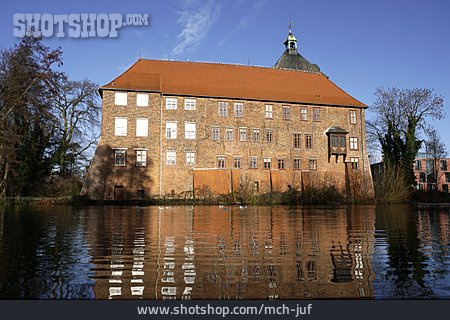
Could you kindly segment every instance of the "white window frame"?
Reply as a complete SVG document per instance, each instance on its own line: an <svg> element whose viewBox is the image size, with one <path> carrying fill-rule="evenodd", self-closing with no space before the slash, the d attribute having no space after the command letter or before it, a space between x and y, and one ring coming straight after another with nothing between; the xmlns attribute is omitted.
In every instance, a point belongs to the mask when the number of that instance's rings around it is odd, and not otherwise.
<svg viewBox="0 0 450 320"><path fill-rule="evenodd" d="M223 169L226 168L226 157L224 156L217 156L217 168ZM219 165L222 163L223 163L223 165Z"/></svg>
<svg viewBox="0 0 450 320"><path fill-rule="evenodd" d="M233 141L233 130L234 132L233 128L226 128L225 131L225 140L228 141Z"/></svg>
<svg viewBox="0 0 450 320"><path fill-rule="evenodd" d="M239 128L239 140L243 142L247 141L247 129L245 128Z"/></svg>
<svg viewBox="0 0 450 320"><path fill-rule="evenodd" d="M350 150L358 150L358 143L359 145L358 137L349 137L349 146Z"/></svg>
<svg viewBox="0 0 450 320"><path fill-rule="evenodd" d="M214 141L219 141L220 139L220 128L218 127L212 127L211 134L211 139Z"/></svg>
<svg viewBox="0 0 450 320"><path fill-rule="evenodd" d="M185 98L184 101L184 109L187 110L196 110L196 99L194 98Z"/></svg>
<svg viewBox="0 0 450 320"><path fill-rule="evenodd" d="M241 156L237 156L233 158L233 168L236 169L241 169L242 167L242 158ZM238 166L235 165L238 164Z"/></svg>
<svg viewBox="0 0 450 320"><path fill-rule="evenodd" d="M125 117L115 117L114 131L114 135L117 136L127 136L127 118ZM120 124L119 126L120 122L124 122L121 125Z"/></svg>
<svg viewBox="0 0 450 320"><path fill-rule="evenodd" d="M357 171L359 168L359 158L357 157L350 157L350 162L353 170ZM356 166L356 168L354 167ZM355 164L356 162L356 165Z"/></svg>
<svg viewBox="0 0 450 320"><path fill-rule="evenodd" d="M166 139L176 139L177 137L177 122L172 121L168 121L166 122L166 126L165 135Z"/></svg>
<svg viewBox="0 0 450 320"><path fill-rule="evenodd" d="M176 151L172 150L167 150L166 153L166 165L175 165L176 163Z"/></svg>
<svg viewBox="0 0 450 320"><path fill-rule="evenodd" d="M260 129L256 128L255 127L252 131L252 142L256 143L260 142ZM257 139L254 138L257 137Z"/></svg>
<svg viewBox="0 0 450 320"><path fill-rule="evenodd" d="M308 108L304 106L300 107L300 120L303 121L307 121L308 119Z"/></svg>
<svg viewBox="0 0 450 320"><path fill-rule="evenodd" d="M244 108L243 103L234 103L234 114L236 118L242 118L243 116L243 110Z"/></svg>
<svg viewBox="0 0 450 320"><path fill-rule="evenodd" d="M148 118L137 118L136 121L136 137L148 137Z"/></svg>
<svg viewBox="0 0 450 320"><path fill-rule="evenodd" d="M273 119L273 105L265 105L265 118L268 119Z"/></svg>
<svg viewBox="0 0 450 320"><path fill-rule="evenodd" d="M125 167L126 165L126 150L122 149L114 149L114 166L119 167ZM123 164L117 164L117 155L119 154L123 154Z"/></svg>
<svg viewBox="0 0 450 320"><path fill-rule="evenodd" d="M189 165L195 165L196 161L196 153L191 151L187 151L189 152L186 152L186 164Z"/></svg>
<svg viewBox="0 0 450 320"><path fill-rule="evenodd" d="M291 120L291 108L292 107L284 105L286 106L282 106L283 116L283 120Z"/></svg>
<svg viewBox="0 0 450 320"><path fill-rule="evenodd" d="M166 97L166 110L177 110L177 98L170 97Z"/></svg>
<svg viewBox="0 0 450 320"><path fill-rule="evenodd" d="M272 143L274 139L273 134L273 129L266 129L265 132L265 141L269 143ZM268 134L269 132L271 133L270 137L271 137L270 141L266 138L268 138Z"/></svg>
<svg viewBox="0 0 450 320"><path fill-rule="evenodd" d="M250 156L249 159L249 168L252 169L257 169L258 167L258 157L254 156Z"/></svg>
<svg viewBox="0 0 450 320"><path fill-rule="evenodd" d="M309 159L308 162L308 166L309 170L317 170L317 159Z"/></svg>
<svg viewBox="0 0 450 320"><path fill-rule="evenodd" d="M350 110L349 112L350 124L357 124L357 114L356 110Z"/></svg>
<svg viewBox="0 0 450 320"><path fill-rule="evenodd" d="M147 150L141 150L137 149L139 150L135 150L136 162L136 166L139 167L146 167L147 165Z"/></svg>
<svg viewBox="0 0 450 320"><path fill-rule="evenodd" d="M185 122L185 139L189 139L192 140L196 139L196 123L194 122Z"/></svg>
<svg viewBox="0 0 450 320"><path fill-rule="evenodd" d="M146 93L137 93L136 96L136 105L139 107L148 107L149 105L149 95Z"/></svg>
<svg viewBox="0 0 450 320"><path fill-rule="evenodd" d="M271 158L263 158L263 168L266 169L270 169L272 168L271 163Z"/></svg>
<svg viewBox="0 0 450 320"><path fill-rule="evenodd" d="M120 106L127 106L127 92L115 92L115 105Z"/></svg>
<svg viewBox="0 0 450 320"><path fill-rule="evenodd" d="M319 107L315 107L311 109L313 109L313 122L318 122L322 121L320 119L321 115L320 117L321 109Z"/></svg>
<svg viewBox="0 0 450 320"><path fill-rule="evenodd" d="M296 170L301 170L301 158L294 158L293 161L293 169ZM298 163L298 166L295 165Z"/></svg>
<svg viewBox="0 0 450 320"><path fill-rule="evenodd" d="M228 113L227 112L228 106L228 102L223 101L219 101L218 104L218 113L219 117L227 117Z"/></svg>

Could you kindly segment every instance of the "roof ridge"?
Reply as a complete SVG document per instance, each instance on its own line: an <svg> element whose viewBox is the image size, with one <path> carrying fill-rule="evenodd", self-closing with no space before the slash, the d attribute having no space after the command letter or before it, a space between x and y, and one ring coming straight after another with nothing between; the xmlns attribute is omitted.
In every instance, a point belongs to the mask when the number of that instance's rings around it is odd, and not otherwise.
<svg viewBox="0 0 450 320"><path fill-rule="evenodd" d="M202 61L183 61L171 59L155 59L141 58L136 61L136 63L140 60L148 61L167 62L171 62L187 64L192 63L216 65L231 66L251 68L255 68L278 71L282 71L303 72L307 73L320 74L326 76L327 78L329 77L322 73L324 72L318 72L306 70L300 70L285 68L276 68L268 66L254 65L247 65L239 63L227 62Z"/></svg>

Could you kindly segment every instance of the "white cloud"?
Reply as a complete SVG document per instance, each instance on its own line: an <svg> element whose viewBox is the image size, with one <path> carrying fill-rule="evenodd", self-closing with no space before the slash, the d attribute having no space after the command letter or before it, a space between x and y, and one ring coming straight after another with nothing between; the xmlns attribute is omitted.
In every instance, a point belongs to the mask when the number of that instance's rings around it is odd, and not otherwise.
<svg viewBox="0 0 450 320"><path fill-rule="evenodd" d="M204 1L198 0L192 0L185 2L182 9L180 12L180 17L177 21L184 27L178 36L178 41L171 54L176 56L194 51L199 46L201 42L207 34L212 24L219 14L221 5L217 2L213 0Z"/></svg>

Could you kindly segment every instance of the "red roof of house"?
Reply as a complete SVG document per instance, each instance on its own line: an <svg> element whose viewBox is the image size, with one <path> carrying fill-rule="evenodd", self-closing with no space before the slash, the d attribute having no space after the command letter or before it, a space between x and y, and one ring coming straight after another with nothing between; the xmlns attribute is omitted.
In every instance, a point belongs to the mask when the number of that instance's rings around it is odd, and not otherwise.
<svg viewBox="0 0 450 320"><path fill-rule="evenodd" d="M155 91L170 95L179 95L254 100L273 102L304 103L341 106L368 107L364 104L352 97L333 83L324 74L294 70L281 70L272 68L226 64L195 62L187 62L140 59L126 71L114 80L100 88L100 90L110 89L119 90Z"/></svg>

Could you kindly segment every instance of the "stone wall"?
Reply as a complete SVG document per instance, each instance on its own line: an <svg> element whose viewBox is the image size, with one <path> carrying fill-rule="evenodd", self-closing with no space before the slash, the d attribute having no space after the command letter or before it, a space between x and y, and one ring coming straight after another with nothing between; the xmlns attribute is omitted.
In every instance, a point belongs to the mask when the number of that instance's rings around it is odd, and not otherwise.
<svg viewBox="0 0 450 320"><path fill-rule="evenodd" d="M184 99L193 97L171 96L177 98L177 110L166 110L165 97L158 93L149 93L149 107L136 107L136 92L128 92L128 106L115 106L114 101L114 91L104 89L101 138L82 193L94 199L114 199L114 188L119 186L124 188L125 198L135 199L139 190L144 190L147 197L172 193L192 192L194 186L210 185L217 194L232 189L230 177L234 162L234 157L241 157L241 169L232 170L241 172L234 175L234 186L239 184L236 177L244 177L258 183L259 193L269 192L272 185L272 191L285 191L288 187L301 188L304 184L320 186L334 185L343 192L348 192L349 172L345 164L352 156L359 159L359 167L357 172L351 172L352 180L358 179L359 183L351 183L360 189L356 194L370 198L374 196L372 179L365 144L365 131L364 110L356 107L357 117L356 124L350 124L349 107L325 106L313 106L300 104L196 97L196 111L184 109ZM339 126L347 131L347 156L329 157L327 130L332 126ZM127 117L127 137L114 136L114 117ZM149 118L149 137L136 137L136 118ZM147 167L135 167L135 148L148 148ZM126 167L114 167L114 148L126 148ZM165 139L166 121L177 121L177 139ZM196 122L196 140L185 139L185 122ZM166 154L168 150L176 151L176 165L166 165ZM219 117L219 101L228 102L227 117ZM234 117L234 103L243 103L243 117ZM196 161L194 165L185 164L187 151L196 153ZM358 137L358 150L349 150L349 137ZM265 119L265 104L273 105L273 119ZM305 134L313 134L312 149L305 149ZM301 148L294 148L293 132L301 134ZM233 141L225 141L225 128L233 128ZM219 127L219 141L212 141L212 127ZM249 168L249 157L258 157L257 169ZM283 106L290 106L290 120L283 119ZM307 121L300 120L300 107L307 107ZM252 138L253 129L260 129L260 141L254 142ZM273 133L273 142L265 142L265 133L269 128ZM271 170L263 169L263 158L271 158ZM313 121L313 108L320 108L320 121ZM217 156L225 156L225 168L218 168ZM241 128L247 130L247 141L240 141L239 132ZM294 158L301 158L301 170L294 170ZM309 159L315 159L317 163L317 170L309 170ZM284 159L286 169L277 169L278 159Z"/></svg>

